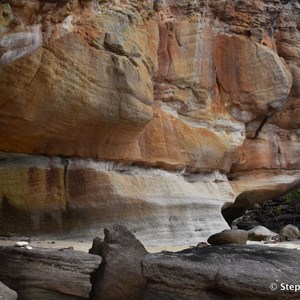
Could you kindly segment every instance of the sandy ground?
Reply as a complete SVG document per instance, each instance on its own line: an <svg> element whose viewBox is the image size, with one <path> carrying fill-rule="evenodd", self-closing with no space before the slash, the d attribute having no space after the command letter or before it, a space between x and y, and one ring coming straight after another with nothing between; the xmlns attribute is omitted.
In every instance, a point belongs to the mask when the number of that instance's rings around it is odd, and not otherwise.
<svg viewBox="0 0 300 300"><path fill-rule="evenodd" d="M92 242L87 241L73 240L31 240L29 244L31 247L48 248L58 249L72 247L75 249L73 250L88 252L92 245ZM144 247L151 253L153 253L163 251L174 251L174 252L189 248L189 246L165 246L167 247L161 246L151 246L147 247ZM21 238L19 239L15 238L11 239L3 238L0 237L0 246L13 246L15 245L17 241L21 241L23 240L27 241L27 239Z"/></svg>
<svg viewBox="0 0 300 300"><path fill-rule="evenodd" d="M58 249L72 247L75 249L73 250L88 252L92 245L92 242L83 241L71 240L32 240L28 243L31 247L48 248ZM18 238L20 239L15 238L11 239L3 238L0 237L0 246L13 246L15 245L17 241L28 241L28 239L26 238Z"/></svg>
<svg viewBox="0 0 300 300"><path fill-rule="evenodd" d="M265 244L265 242L256 242L248 241L247 245L248 244L259 244L264 245L270 247L278 247L291 249L295 249L300 250L300 240L295 240L293 241L289 241L273 243Z"/></svg>
<svg viewBox="0 0 300 300"><path fill-rule="evenodd" d="M47 248L51 248L58 249L72 247L75 249L73 250L88 252L92 245L92 240L91 242L87 241L75 240L44 240L32 239L29 243L31 247ZM266 244L263 242L256 242L248 241L248 244L259 244L264 245L270 247L279 247L300 250L300 240L295 240L297 241L280 242L272 244ZM145 248L151 253L158 252L165 250L168 251L178 251L191 247L187 245L182 246L149 246ZM25 238L19 238L15 237L13 238L4 238L0 237L0 246L14 246L17 241L28 240Z"/></svg>

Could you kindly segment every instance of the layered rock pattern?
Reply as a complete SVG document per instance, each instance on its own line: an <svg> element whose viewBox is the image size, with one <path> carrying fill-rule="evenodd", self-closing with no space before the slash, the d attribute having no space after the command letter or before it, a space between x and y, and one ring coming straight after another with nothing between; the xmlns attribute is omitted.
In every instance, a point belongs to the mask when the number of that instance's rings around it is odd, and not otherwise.
<svg viewBox="0 0 300 300"><path fill-rule="evenodd" d="M0 247L0 262L1 266L0 275L1 280L18 293L18 298L26 300L27 299L71 299L69 300L89 299L89 295L92 289L90 281L90 277L99 267L101 260L99 256L69 249L57 249L35 248L31 250L26 250L25 248L7 247Z"/></svg>
<svg viewBox="0 0 300 300"><path fill-rule="evenodd" d="M241 299L253 300L262 298L265 299L298 299L299 296L291 286L295 280L299 280L299 273L297 269L299 265L299 251L294 249L270 248L260 245L244 246L246 245L224 245L222 246L211 246L199 248L197 247L179 252L163 252L155 254L150 254L146 256L142 263L143 267L143 274L148 280L147 288L143 298L144 300L165 299L187 299L191 300L202 299L232 300Z"/></svg>
<svg viewBox="0 0 300 300"><path fill-rule="evenodd" d="M1 234L29 232L66 233L72 230L91 232L121 219L145 242L155 243L157 238L150 228L158 228L162 243L177 239L178 243L186 243L204 238L227 227L220 210L232 204L237 197L235 207L244 207L282 193L299 183L299 127L297 113L299 82L299 6L297 2L261 1L161 1L20 1L7 0L0 4L1 17L0 22L0 149L1 153L0 170L0 212Z"/></svg>
<svg viewBox="0 0 300 300"><path fill-rule="evenodd" d="M37 231L47 233L56 232L63 235L72 236L79 235L83 238L93 237L97 235L102 226L117 222L123 222L129 226L146 245L155 245L159 236L160 243L165 244L175 243L184 244L190 241L194 243L198 242L199 238L208 236L215 232L215 228L226 228L227 224L220 215L222 207L226 201L232 201L234 193L227 179L219 173L203 176L194 174L186 177L178 172L170 172L154 169L145 169L138 167L132 167L114 163L103 163L92 160L78 159L67 159L24 156L16 156L1 173L1 188L4 196L1 205L1 234L30 234ZM19 185L17 191L11 187L15 184Z"/></svg>

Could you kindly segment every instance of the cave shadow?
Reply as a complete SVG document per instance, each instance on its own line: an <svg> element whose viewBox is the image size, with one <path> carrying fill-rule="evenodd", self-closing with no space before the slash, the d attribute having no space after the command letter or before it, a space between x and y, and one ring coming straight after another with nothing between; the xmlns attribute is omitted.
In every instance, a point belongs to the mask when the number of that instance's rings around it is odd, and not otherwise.
<svg viewBox="0 0 300 300"><path fill-rule="evenodd" d="M227 202L222 206L221 211L222 215L230 227L232 228L233 222L237 219L245 215L249 210L253 212L260 210L266 213L269 209L269 214L273 220L276 225L271 229L278 231L287 224L300 225L300 195L298 202L299 208L295 210L295 215L291 216L293 212L288 216L286 215L287 205L285 197L295 191L300 189L300 183L298 183L283 193L276 193L269 197L265 197L269 194L266 192L244 192L239 195L233 203ZM266 220L259 218L257 220L258 225L262 225L266 227ZM249 230L250 228L240 228ZM283 206L284 212L282 209Z"/></svg>

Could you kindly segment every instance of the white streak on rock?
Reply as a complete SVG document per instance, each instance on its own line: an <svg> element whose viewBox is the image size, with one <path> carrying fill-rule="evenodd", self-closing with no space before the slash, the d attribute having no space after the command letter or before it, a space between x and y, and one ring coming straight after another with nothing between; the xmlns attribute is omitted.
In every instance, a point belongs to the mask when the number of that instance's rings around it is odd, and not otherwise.
<svg viewBox="0 0 300 300"><path fill-rule="evenodd" d="M16 242L15 246L18 247L23 247L28 246L29 243L25 241L20 241Z"/></svg>
<svg viewBox="0 0 300 300"><path fill-rule="evenodd" d="M0 59L0 64L7 64L12 62L26 55L33 53L36 49L42 45L43 41L42 34L41 35L40 24L32 27L30 32L24 32L12 34L6 36L0 39L0 48L2 53L3 53Z"/></svg>
<svg viewBox="0 0 300 300"><path fill-rule="evenodd" d="M62 23L62 27L65 31L70 32L72 32L74 30L74 26L72 24L73 18L74 17L70 15L70 16L67 17Z"/></svg>

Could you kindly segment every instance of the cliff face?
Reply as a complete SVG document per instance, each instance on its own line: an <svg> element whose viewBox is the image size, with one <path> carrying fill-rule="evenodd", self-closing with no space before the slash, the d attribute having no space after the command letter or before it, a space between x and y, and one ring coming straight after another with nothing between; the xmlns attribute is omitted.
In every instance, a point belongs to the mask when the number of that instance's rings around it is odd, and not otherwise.
<svg viewBox="0 0 300 300"><path fill-rule="evenodd" d="M223 206L243 207L282 193L300 183L300 35L298 30L300 22L300 4L296 1L230 1L161 0L149 1L77 1L8 0L0 6L0 152L0 234L14 233L51 232L63 234L70 232L92 234L105 224L120 221L126 222L145 243L192 243L228 226L220 213Z"/></svg>

